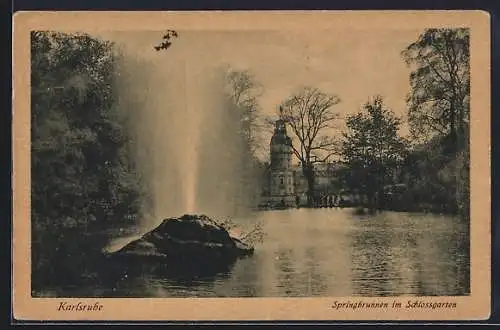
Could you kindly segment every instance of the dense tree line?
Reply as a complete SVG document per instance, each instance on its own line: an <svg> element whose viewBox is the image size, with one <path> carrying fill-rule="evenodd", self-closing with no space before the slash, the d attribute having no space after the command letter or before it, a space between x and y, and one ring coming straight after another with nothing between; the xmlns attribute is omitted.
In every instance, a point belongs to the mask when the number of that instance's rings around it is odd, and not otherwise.
<svg viewBox="0 0 500 330"><path fill-rule="evenodd" d="M115 70L117 58L113 43L100 40L84 34L68 34L48 32L33 32L31 36L31 137L32 141L31 158L32 251L33 287L71 281L85 275L86 263L99 253L106 241L106 229L130 223L139 214L146 193L131 157L128 131L115 101L117 96L114 88Z"/></svg>
<svg viewBox="0 0 500 330"><path fill-rule="evenodd" d="M313 156L314 151L323 150L327 158L333 153L341 157L344 166L337 171L342 186L361 197L360 205L371 209L386 208L404 211L423 211L457 213L464 219L468 218L470 198L469 185L470 177L469 170L470 156L469 145L470 77L469 30L464 28L454 29L426 29L415 42L408 45L400 54L411 70L409 77L411 89L407 99L407 117L411 136L404 140L399 133L402 122L391 110L386 108L380 96L364 105L361 110L347 117L345 121L347 128L339 142L333 139L332 124L337 117L332 107L339 99L314 89L305 89L284 101L284 117L298 141L293 153L303 165L310 195L314 195L315 187L313 160L324 160Z"/></svg>
<svg viewBox="0 0 500 330"><path fill-rule="evenodd" d="M470 198L469 186L470 178L469 172L470 160L469 130L470 112L470 69L469 30L465 28L456 29L426 29L416 41L408 46L401 54L412 71L410 77L411 91L408 97L408 114L410 127L415 144L404 168L410 188L410 196L440 212L459 213L462 218L468 218Z"/></svg>
<svg viewBox="0 0 500 330"><path fill-rule="evenodd" d="M402 51L403 58L412 70L409 77L411 89L407 99L407 116L411 135L407 142L400 138L397 132L401 122L389 112L382 111L382 101L379 97L373 104L367 104L368 118L361 112L347 118L348 133L344 135L342 153L348 169L345 173L344 180L347 186L361 192L367 199L367 203L372 207L393 209L403 211L425 211L451 213L459 213L462 219L468 219L470 197L469 192L469 103L470 96L469 39L468 29L426 29L418 39ZM384 186L395 187L399 189L384 191ZM375 195L379 197L376 206L372 203Z"/></svg>

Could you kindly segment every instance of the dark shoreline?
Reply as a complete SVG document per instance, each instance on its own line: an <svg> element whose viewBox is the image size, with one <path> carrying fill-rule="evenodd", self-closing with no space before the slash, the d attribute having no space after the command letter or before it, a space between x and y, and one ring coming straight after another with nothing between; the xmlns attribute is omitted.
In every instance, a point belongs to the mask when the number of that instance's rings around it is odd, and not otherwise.
<svg viewBox="0 0 500 330"><path fill-rule="evenodd" d="M437 206L426 205L424 206L418 206L410 208L387 207L383 208L374 208L373 211L376 212L390 211L393 212L416 213L426 214L441 215L451 216L455 217L461 215L457 212L450 211L443 207ZM368 213L369 207L365 206L357 205L351 205L347 206L320 206L314 207L303 206L295 207L297 206L279 207L262 207L256 208L256 211L275 211L279 210L302 209L352 209L357 214L357 210L364 210L365 213Z"/></svg>

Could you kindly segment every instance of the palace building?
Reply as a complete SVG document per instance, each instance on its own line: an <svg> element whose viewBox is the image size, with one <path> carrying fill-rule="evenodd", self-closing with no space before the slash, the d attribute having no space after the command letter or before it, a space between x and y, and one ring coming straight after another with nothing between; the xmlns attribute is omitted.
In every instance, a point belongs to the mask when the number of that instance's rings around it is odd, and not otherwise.
<svg viewBox="0 0 500 330"><path fill-rule="evenodd" d="M286 124L283 119L278 119L275 123L273 134L270 141L270 162L266 167L264 171L264 185L262 193L260 205L267 205L271 207L287 207L296 206L298 202L301 205L305 205L307 201L307 181L303 174L301 166L296 164L292 164L293 153L292 140L287 134ZM319 193L325 193L330 194L336 190L336 171L339 167L338 164L332 163L316 164L315 169L315 190Z"/></svg>
<svg viewBox="0 0 500 330"><path fill-rule="evenodd" d="M280 119L275 122L274 132L270 142L270 154L269 177L269 184L270 182L268 201L274 205L285 205L289 206L295 203L295 196L294 170L292 167L292 160L293 152L291 139L287 134L285 122L281 119Z"/></svg>

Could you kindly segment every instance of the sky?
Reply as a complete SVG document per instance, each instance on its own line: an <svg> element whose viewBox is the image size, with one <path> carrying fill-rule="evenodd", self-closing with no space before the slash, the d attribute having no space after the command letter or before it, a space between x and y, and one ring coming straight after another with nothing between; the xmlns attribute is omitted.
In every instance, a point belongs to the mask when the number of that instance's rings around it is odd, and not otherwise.
<svg viewBox="0 0 500 330"><path fill-rule="evenodd" d="M386 105L404 120L406 112L406 96L409 91L409 69L401 56L401 51L416 39L422 31L413 29L385 29L380 26L373 29L357 29L352 26L341 30L241 31L177 31L179 35L167 52L158 53L151 48L162 40L163 31L125 31L100 33L100 37L113 41L120 45L127 54L151 65L156 73L172 76L173 68L187 65L191 79L203 79L205 71L224 65L228 65L236 69L248 70L262 87L262 94L259 101L263 115L276 114L279 104L295 91L304 86L316 87L325 92L337 95L342 101L334 107L342 116L359 111L363 104L376 95L383 95ZM400 131L404 136L408 131L405 124Z"/></svg>

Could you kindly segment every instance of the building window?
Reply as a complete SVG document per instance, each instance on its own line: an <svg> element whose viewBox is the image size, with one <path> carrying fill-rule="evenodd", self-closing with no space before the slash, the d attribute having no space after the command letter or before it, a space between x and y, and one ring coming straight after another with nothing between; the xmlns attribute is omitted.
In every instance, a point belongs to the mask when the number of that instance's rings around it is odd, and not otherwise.
<svg viewBox="0 0 500 330"><path fill-rule="evenodd" d="M284 177L281 176L280 179L280 184L283 185L284 183Z"/></svg>

